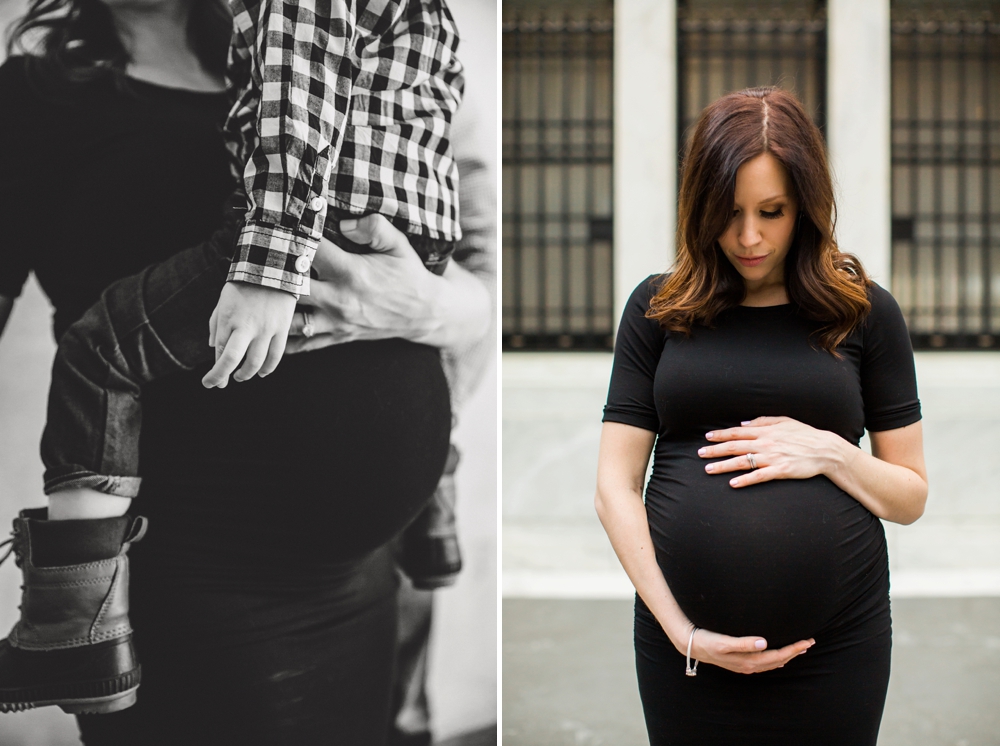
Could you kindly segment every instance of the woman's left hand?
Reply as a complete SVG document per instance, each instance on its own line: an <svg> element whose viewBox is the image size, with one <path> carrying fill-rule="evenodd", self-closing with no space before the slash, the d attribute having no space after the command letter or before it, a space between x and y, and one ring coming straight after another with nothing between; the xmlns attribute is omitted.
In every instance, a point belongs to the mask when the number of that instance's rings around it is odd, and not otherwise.
<svg viewBox="0 0 1000 746"><path fill-rule="evenodd" d="M706 465L706 471L712 475L736 471L750 471L729 480L732 487L743 487L776 479L804 479L831 472L838 460L838 447L847 442L833 433L817 429L788 417L759 417L738 427L710 432L705 437L715 444L699 449L698 453L703 459L731 456L726 460Z"/></svg>
<svg viewBox="0 0 1000 746"><path fill-rule="evenodd" d="M372 254L348 253L326 239L322 240L313 265L320 277L311 281L311 294L301 302L312 307L310 313L311 328L306 330L306 317L301 309L294 314L286 352L296 353L354 341L400 338L437 347L454 347L473 342L483 335L490 322L490 295L480 280L451 261L443 276L433 274L426 269L405 236L380 215L370 215L359 219L341 222L341 230L350 240L371 246Z"/></svg>

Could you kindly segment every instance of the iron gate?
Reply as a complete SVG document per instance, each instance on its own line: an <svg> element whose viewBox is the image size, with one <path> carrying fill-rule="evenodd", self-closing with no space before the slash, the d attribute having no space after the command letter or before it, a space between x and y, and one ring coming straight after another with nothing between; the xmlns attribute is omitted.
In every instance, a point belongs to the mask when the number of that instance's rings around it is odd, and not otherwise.
<svg viewBox="0 0 1000 746"><path fill-rule="evenodd" d="M905 315L915 348L1000 348L1000 86L1000 19L987 3L911 3L893 3L892 32L892 289Z"/></svg>
<svg viewBox="0 0 1000 746"><path fill-rule="evenodd" d="M725 94L748 87L777 85L796 94L822 131L825 127L827 46L824 2L779 0L751 3L714 0L678 0L678 132L682 153L687 141L686 135L705 106Z"/></svg>
<svg viewBox="0 0 1000 746"><path fill-rule="evenodd" d="M503 176L503 321L503 349L610 349L613 329L612 276L612 175L613 123L612 76L613 35L611 2L590 1L561 5L505 2L502 30L503 66L502 162Z"/></svg>

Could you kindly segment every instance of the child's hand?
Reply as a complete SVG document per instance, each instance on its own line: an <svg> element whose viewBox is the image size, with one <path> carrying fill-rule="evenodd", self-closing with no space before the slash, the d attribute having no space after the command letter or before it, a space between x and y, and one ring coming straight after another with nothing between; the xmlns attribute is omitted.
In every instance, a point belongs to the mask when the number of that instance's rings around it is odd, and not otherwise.
<svg viewBox="0 0 1000 746"><path fill-rule="evenodd" d="M245 357L245 361L232 377L237 381L244 381L259 373L262 378L275 370L283 354L296 303L295 297L289 292L241 282L227 282L223 288L219 301L210 319L210 345L216 349L216 363L201 381L206 388L226 386L230 375Z"/></svg>

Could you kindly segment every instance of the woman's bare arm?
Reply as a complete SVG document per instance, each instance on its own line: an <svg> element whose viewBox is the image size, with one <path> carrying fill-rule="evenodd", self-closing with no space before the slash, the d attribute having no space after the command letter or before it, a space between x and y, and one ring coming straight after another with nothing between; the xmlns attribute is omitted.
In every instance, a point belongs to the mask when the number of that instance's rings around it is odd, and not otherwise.
<svg viewBox="0 0 1000 746"><path fill-rule="evenodd" d="M685 653L692 625L676 602L656 561L642 496L644 479L655 436L652 432L620 423L604 423L599 454L595 507L619 560L639 594L677 649ZM780 667L809 648L814 641L802 641L777 650L766 650L766 640L755 636L736 638L701 629L694 638L692 656L698 660L741 673L754 673Z"/></svg>
<svg viewBox="0 0 1000 746"><path fill-rule="evenodd" d="M698 450L703 458L733 457L706 466L706 471L713 474L751 470L746 453L753 453L758 468L732 478L729 483L734 487L744 487L774 479L804 479L823 474L880 518L902 524L912 523L923 514L928 488L922 441L922 427L920 422L887 431L870 433L873 455L867 453L834 433L817 429L788 417L760 417L740 427L709 433L706 438L714 444Z"/></svg>
<svg viewBox="0 0 1000 746"><path fill-rule="evenodd" d="M827 475L837 485L864 505L876 516L896 523L911 524L924 513L928 491L928 485L922 443L922 424L918 422L902 428L887 431L870 433L872 455L843 441L839 449L842 454L839 465Z"/></svg>

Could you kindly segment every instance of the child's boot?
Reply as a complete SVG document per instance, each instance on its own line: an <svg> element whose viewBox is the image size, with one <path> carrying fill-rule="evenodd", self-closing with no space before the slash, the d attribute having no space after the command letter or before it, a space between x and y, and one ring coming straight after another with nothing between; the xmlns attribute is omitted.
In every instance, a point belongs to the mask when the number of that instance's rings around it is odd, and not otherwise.
<svg viewBox="0 0 1000 746"><path fill-rule="evenodd" d="M430 590L454 584L462 566L461 554L458 542L455 512L456 495L455 474L460 455L454 445L450 445L444 472L438 486L428 504L417 517L405 530L401 536L397 563L418 589Z"/></svg>
<svg viewBox="0 0 1000 746"><path fill-rule="evenodd" d="M21 616L6 639L0 641L0 713L56 704L69 713L107 713L127 708L135 702L140 676L128 615L129 564L126 554L131 543L141 539L147 528L146 518L126 516L108 519L48 521L46 509L23 510L14 521L12 545L5 558L12 551L23 574Z"/></svg>

